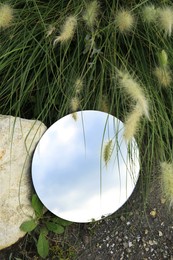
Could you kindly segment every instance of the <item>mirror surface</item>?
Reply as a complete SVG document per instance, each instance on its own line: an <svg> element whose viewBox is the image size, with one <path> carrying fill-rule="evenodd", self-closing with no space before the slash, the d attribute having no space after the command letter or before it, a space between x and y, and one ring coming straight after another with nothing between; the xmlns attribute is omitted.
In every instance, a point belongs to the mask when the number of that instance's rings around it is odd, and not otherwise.
<svg viewBox="0 0 173 260"><path fill-rule="evenodd" d="M123 137L124 126L122 122L113 116L103 112L86 110L67 115L56 122L47 130L40 140L34 152L32 164L32 178L34 186L38 196L47 209L59 217L70 221L83 223L98 220L113 213L123 205L129 197L133 191L137 181L139 173L139 153L135 138L127 145Z"/></svg>

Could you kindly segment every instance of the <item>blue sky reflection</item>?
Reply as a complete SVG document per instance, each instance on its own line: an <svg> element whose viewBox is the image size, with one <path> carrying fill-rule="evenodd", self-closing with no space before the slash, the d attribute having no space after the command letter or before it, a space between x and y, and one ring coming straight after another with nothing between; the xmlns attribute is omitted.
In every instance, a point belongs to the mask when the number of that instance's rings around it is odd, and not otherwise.
<svg viewBox="0 0 173 260"><path fill-rule="evenodd" d="M52 212L62 218L76 222L89 222L93 219L97 220L104 216L111 214L123 205L134 189L138 177L139 169L139 156L137 146L135 140L131 143L131 149L136 152L130 155L135 163L132 163L127 151L127 145L124 141L122 136L123 132L123 126L122 122L112 116L102 112L93 111L78 112L78 118L76 122L70 114L62 118L50 127L43 136L36 148L33 159L32 166L32 178L35 189L39 197L45 206ZM106 166L102 155L104 144L112 138L114 148L110 160Z"/></svg>

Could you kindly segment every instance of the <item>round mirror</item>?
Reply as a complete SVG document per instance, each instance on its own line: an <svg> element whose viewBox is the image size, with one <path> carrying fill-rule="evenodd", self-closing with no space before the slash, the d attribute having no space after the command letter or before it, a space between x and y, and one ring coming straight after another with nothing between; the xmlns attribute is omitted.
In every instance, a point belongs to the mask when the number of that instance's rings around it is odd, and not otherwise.
<svg viewBox="0 0 173 260"><path fill-rule="evenodd" d="M139 153L135 138L128 145L123 138L124 127L122 122L113 116L103 112L97 111L81 111L66 116L54 123L45 133L40 140L35 150L32 163L32 177L34 186L38 196L47 209L61 218L74 222L89 222L103 218L113 213L123 205L129 197L134 189L139 175Z"/></svg>

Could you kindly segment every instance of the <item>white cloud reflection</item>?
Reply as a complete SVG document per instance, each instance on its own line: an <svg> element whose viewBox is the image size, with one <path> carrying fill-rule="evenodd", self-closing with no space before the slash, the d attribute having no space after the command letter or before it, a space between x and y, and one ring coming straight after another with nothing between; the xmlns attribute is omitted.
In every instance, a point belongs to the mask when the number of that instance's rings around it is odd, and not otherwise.
<svg viewBox="0 0 173 260"><path fill-rule="evenodd" d="M132 192L136 184L139 172L139 156L137 146L134 140L132 143L131 152L131 157L135 163L132 163L127 151L127 146L122 137L123 131L123 125L119 120L112 116L102 112L93 111L78 112L78 120L76 121L69 115L59 120L48 129L41 139L35 150L32 165L32 174L33 182L36 191L41 200L48 209L60 217L75 222L89 222L93 218L97 220L106 215L111 214L124 204ZM113 137L114 149L111 158L106 168L101 156L102 145Z"/></svg>

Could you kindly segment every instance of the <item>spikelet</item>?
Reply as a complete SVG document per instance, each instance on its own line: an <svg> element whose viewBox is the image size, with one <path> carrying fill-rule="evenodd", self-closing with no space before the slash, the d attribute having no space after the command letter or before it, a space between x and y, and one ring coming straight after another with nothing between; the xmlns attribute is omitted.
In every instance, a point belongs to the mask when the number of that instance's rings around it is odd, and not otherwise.
<svg viewBox="0 0 173 260"><path fill-rule="evenodd" d="M143 113L149 120L149 107L148 102L140 85L140 84L127 73L126 73L119 71L118 73L120 77L119 76L119 81L120 85L134 101L138 102L138 103L141 107L142 111L143 109Z"/></svg>
<svg viewBox="0 0 173 260"><path fill-rule="evenodd" d="M142 112L141 107L138 103L133 110L128 116L125 121L124 126L124 132L123 134L124 138L127 142L131 141L131 140L136 134L139 128L139 123L141 118L143 114L143 110Z"/></svg>
<svg viewBox="0 0 173 260"><path fill-rule="evenodd" d="M105 94L104 96L103 94L100 106L100 110L104 112L109 113L110 111L109 105L108 98Z"/></svg>
<svg viewBox="0 0 173 260"><path fill-rule="evenodd" d="M12 21L13 21L14 16L13 13L14 13L12 7L10 5L6 4L2 4L1 6L0 4L0 28L3 28L4 29L10 26Z"/></svg>
<svg viewBox="0 0 173 260"><path fill-rule="evenodd" d="M80 104L80 101L78 97L73 97L71 100L70 104L71 110L72 112L76 112L79 108Z"/></svg>
<svg viewBox="0 0 173 260"><path fill-rule="evenodd" d="M51 25L50 24L46 32L46 38L47 38L56 30L55 26Z"/></svg>
<svg viewBox="0 0 173 260"><path fill-rule="evenodd" d="M88 27L92 29L94 26L97 20L98 13L99 9L99 5L97 1L93 1L91 2L90 2L87 6L85 11L83 15L83 19L86 23Z"/></svg>
<svg viewBox="0 0 173 260"><path fill-rule="evenodd" d="M82 92L83 86L83 82L81 78L78 78L75 82L75 90L76 94L80 94L81 90Z"/></svg>
<svg viewBox="0 0 173 260"><path fill-rule="evenodd" d="M172 8L168 6L169 7L158 8L157 12L158 16L158 27L162 29L165 33L165 35L171 36L172 32L173 24L173 12Z"/></svg>
<svg viewBox="0 0 173 260"><path fill-rule="evenodd" d="M161 164L161 181L162 185L163 193L167 202L169 203L170 207L172 207L173 205L173 163L163 162Z"/></svg>
<svg viewBox="0 0 173 260"><path fill-rule="evenodd" d="M142 11L142 17L144 22L151 23L156 21L157 17L157 12L154 5L148 5L144 7Z"/></svg>
<svg viewBox="0 0 173 260"><path fill-rule="evenodd" d="M164 68L166 68L166 67L168 64L168 56L165 50L162 50L159 54L158 52L159 65Z"/></svg>
<svg viewBox="0 0 173 260"><path fill-rule="evenodd" d="M55 45L59 42L64 43L72 39L74 35L77 25L77 20L75 16L69 16L66 20L62 28L61 34L55 38L53 45Z"/></svg>
<svg viewBox="0 0 173 260"><path fill-rule="evenodd" d="M156 67L154 70L154 74L160 84L164 87L168 87L170 84L172 80L171 75L169 68L165 67L166 68L160 67Z"/></svg>
<svg viewBox="0 0 173 260"><path fill-rule="evenodd" d="M125 33L131 31L133 29L135 21L134 17L130 11L126 10L122 10L117 12L115 20L116 26L121 33Z"/></svg>
<svg viewBox="0 0 173 260"><path fill-rule="evenodd" d="M103 157L106 167L109 161L110 161L113 149L112 148L112 140L109 140L104 146L103 155Z"/></svg>
<svg viewBox="0 0 173 260"><path fill-rule="evenodd" d="M74 112L71 114L73 119L76 121L77 121L77 117L78 119L77 114L78 113Z"/></svg>

